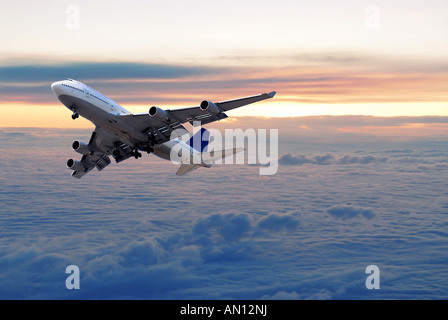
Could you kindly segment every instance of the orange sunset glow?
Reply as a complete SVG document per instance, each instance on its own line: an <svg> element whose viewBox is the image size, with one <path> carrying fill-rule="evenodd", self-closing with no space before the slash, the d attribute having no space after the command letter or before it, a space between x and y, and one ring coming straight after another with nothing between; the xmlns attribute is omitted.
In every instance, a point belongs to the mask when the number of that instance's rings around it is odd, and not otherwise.
<svg viewBox="0 0 448 320"><path fill-rule="evenodd" d="M72 121L68 110L60 103L50 90L51 82L73 77L101 92L132 112L147 112L152 105L168 108L194 106L203 100L221 101L276 90L276 98L230 112L231 116L282 117L359 115L385 117L408 116L448 116L448 70L447 66L448 41L440 27L445 18L446 4L415 4L381 3L372 7L350 0L343 9L325 0L306 5L293 2L281 2L274 7L263 1L256 7L239 4L239 11L230 10L232 4L225 6L198 0L191 4L202 9L186 11L183 4L169 8L173 19L163 20L168 4L139 4L139 12L127 10L127 6L115 1L108 2L109 16L94 14L103 10L100 2L79 1L76 5L63 1L57 3L25 1L21 4L6 4L0 14L0 21L18 26L12 34L5 27L0 30L4 45L0 50L0 127L27 127L92 128L86 120ZM44 6L48 8L45 23L34 12ZM412 17L417 11L424 24L416 25ZM13 21L8 12L21 12L20 18ZM229 25L226 16L231 14L233 23ZM121 24L113 23L120 14Z"/></svg>

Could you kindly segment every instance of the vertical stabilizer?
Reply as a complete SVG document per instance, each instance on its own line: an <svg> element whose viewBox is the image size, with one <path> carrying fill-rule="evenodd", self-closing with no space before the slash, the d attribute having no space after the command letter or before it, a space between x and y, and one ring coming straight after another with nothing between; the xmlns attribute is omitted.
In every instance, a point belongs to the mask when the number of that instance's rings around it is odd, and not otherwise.
<svg viewBox="0 0 448 320"><path fill-rule="evenodd" d="M200 152L205 152L207 151L208 143L209 145L210 132L205 129L205 128L201 127L190 139L187 143L190 146L194 149Z"/></svg>

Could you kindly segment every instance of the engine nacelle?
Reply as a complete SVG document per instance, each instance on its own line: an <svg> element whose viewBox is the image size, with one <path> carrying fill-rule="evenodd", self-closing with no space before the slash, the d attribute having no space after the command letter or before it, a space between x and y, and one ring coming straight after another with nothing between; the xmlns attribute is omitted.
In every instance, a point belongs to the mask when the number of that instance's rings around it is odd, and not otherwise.
<svg viewBox="0 0 448 320"><path fill-rule="evenodd" d="M167 112L164 110L155 106L152 106L149 110L149 116L154 117L163 121L169 121L170 119L168 112Z"/></svg>
<svg viewBox="0 0 448 320"><path fill-rule="evenodd" d="M83 155L87 155L91 153L91 151L89 145L81 141L74 141L72 144L72 146L73 150Z"/></svg>
<svg viewBox="0 0 448 320"><path fill-rule="evenodd" d="M216 115L222 112L222 110L212 102L210 101L205 100L201 102L200 105L201 110L207 111L211 113Z"/></svg>
<svg viewBox="0 0 448 320"><path fill-rule="evenodd" d="M77 171L85 171L85 167L81 164L81 162L76 160L70 159L67 162L67 167L72 170Z"/></svg>

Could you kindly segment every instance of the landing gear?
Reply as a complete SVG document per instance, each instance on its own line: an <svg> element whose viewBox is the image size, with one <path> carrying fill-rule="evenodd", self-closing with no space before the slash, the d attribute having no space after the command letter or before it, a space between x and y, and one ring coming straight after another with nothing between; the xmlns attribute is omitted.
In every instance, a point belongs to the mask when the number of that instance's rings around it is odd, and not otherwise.
<svg viewBox="0 0 448 320"><path fill-rule="evenodd" d="M149 145L149 146L146 147L145 150L147 153L148 154L152 153L150 152L154 152L154 151L153 147Z"/></svg>
<svg viewBox="0 0 448 320"><path fill-rule="evenodd" d="M135 159L139 159L137 158L142 157L142 154L140 152L136 152L136 153L132 152L131 155L135 157Z"/></svg>
<svg viewBox="0 0 448 320"><path fill-rule="evenodd" d="M137 151L139 150L135 150L130 154L136 158L134 159L139 159L137 158L142 157L142 154L139 152Z"/></svg>
<svg viewBox="0 0 448 320"><path fill-rule="evenodd" d="M137 151L134 151L130 154L133 155L135 159L141 158L142 154L141 153Z"/></svg>
<svg viewBox="0 0 448 320"><path fill-rule="evenodd" d="M76 111L76 105L74 104L72 105L71 105L69 109L72 111L73 111L72 118L74 120L78 118L79 118L79 114Z"/></svg>
<svg viewBox="0 0 448 320"><path fill-rule="evenodd" d="M119 151L118 150L114 150L112 153L117 163L121 161L122 159L122 158Z"/></svg>

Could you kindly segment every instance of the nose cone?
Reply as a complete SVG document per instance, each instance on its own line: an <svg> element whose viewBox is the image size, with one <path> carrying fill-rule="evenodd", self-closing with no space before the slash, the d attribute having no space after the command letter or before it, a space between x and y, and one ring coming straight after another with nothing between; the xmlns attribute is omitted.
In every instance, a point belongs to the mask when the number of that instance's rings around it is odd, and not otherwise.
<svg viewBox="0 0 448 320"><path fill-rule="evenodd" d="M51 88L55 95L58 96L61 94L62 89L62 85L61 81L57 81L59 82L55 82L51 84Z"/></svg>

